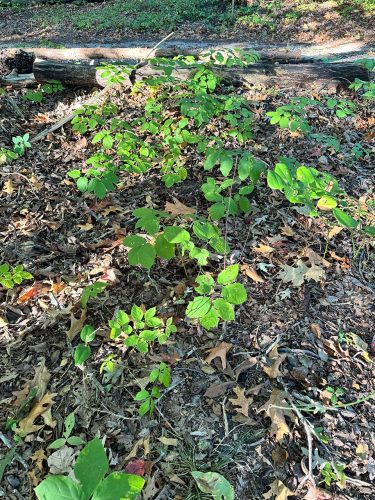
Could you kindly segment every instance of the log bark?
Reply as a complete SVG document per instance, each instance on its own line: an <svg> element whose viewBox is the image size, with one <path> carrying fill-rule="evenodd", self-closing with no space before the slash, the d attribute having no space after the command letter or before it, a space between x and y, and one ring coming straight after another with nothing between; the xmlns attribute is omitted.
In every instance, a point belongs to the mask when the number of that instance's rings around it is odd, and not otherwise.
<svg viewBox="0 0 375 500"><path fill-rule="evenodd" d="M276 64L269 62L253 64L245 68L218 68L214 70L227 81L251 85L276 85L280 87L297 86L308 88L325 85L345 85L357 79L368 80L369 76L367 71L359 65L348 63ZM103 71L97 70L96 64L65 62L46 60L36 60L34 64L34 76L37 82L46 82L54 79L66 85L89 87L104 87L107 81L100 76ZM136 80L154 76L159 76L163 74L160 70L149 64L137 70L135 76ZM192 70L185 67L174 68L172 75L178 79L186 79ZM127 79L125 83L130 86L131 82Z"/></svg>

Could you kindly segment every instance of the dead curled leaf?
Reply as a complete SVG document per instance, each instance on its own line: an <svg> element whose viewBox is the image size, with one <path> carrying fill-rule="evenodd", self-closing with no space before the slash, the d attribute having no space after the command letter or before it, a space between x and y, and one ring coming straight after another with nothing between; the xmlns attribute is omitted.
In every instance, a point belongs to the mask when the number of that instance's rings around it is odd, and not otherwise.
<svg viewBox="0 0 375 500"><path fill-rule="evenodd" d="M209 350L210 353L204 361L204 363L210 364L215 358L219 357L221 360L223 369L225 370L227 366L227 363L226 356L228 352L231 348L232 344L224 342L221 342L219 345Z"/></svg>
<svg viewBox="0 0 375 500"><path fill-rule="evenodd" d="M294 420L294 416L291 410L287 409L288 405L285 399L285 392L275 388L272 391L269 399L257 412L264 411L270 417L271 423L270 434L275 437L276 442L280 442L285 435L291 434L290 430L286 422L285 415Z"/></svg>
<svg viewBox="0 0 375 500"><path fill-rule="evenodd" d="M262 366L263 370L271 379L276 378L283 375L280 369L281 364L284 362L287 356L286 354L279 354L277 345L275 345L268 355L268 360L272 363L268 366Z"/></svg>

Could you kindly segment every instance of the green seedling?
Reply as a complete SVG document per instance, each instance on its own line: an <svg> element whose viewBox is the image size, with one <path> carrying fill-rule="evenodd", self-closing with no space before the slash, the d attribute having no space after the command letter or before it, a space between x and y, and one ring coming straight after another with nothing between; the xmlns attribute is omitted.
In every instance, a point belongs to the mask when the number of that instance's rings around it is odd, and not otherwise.
<svg viewBox="0 0 375 500"><path fill-rule="evenodd" d="M76 366L82 367L87 360L91 355L91 347L87 344L91 343L95 339L96 335L94 327L90 325L85 325L81 331L80 334L81 343L77 345L74 351L74 362Z"/></svg>
<svg viewBox="0 0 375 500"><path fill-rule="evenodd" d="M81 298L81 306L85 309L90 298L94 298L98 297L98 295L104 291L107 286L107 282L104 282L98 281L94 283L85 287L82 293Z"/></svg>
<svg viewBox="0 0 375 500"><path fill-rule="evenodd" d="M345 389L341 387L336 388L329 386L325 389L331 394L332 394L331 398L331 402L334 406L335 405L338 403L338 399L345 393Z"/></svg>
<svg viewBox="0 0 375 500"><path fill-rule="evenodd" d="M143 353L147 353L150 345L154 342L161 344L166 343L172 333L176 333L177 329L173 322L173 318L169 318L165 321L156 316L156 306L145 311L137 305L133 305L129 316L124 310L119 310L115 315L114 319L109 321L109 325L111 329L110 334L110 338L115 339L123 335L125 336L123 343L128 347L133 347Z"/></svg>
<svg viewBox="0 0 375 500"><path fill-rule="evenodd" d="M148 413L152 417L155 407L155 402L161 395L161 388L165 389L171 386L171 375L169 367L164 363L160 363L159 367L152 370L149 376L149 381L152 385L152 388L150 390L144 389L140 391L135 395L134 400L137 401L143 401L138 411L141 417Z"/></svg>
<svg viewBox="0 0 375 500"><path fill-rule="evenodd" d="M17 136L12 138L13 146L13 152L20 156L23 156L28 148L31 148L31 145L29 141L29 137L30 137L29 133L27 133L22 136Z"/></svg>
<svg viewBox="0 0 375 500"><path fill-rule="evenodd" d="M70 436L73 430L75 425L75 415L73 411L65 418L64 423L64 428L63 437L57 439L51 443L48 447L48 449L58 449L67 444L73 446L78 446L84 444L84 440L83 440L78 436Z"/></svg>
<svg viewBox="0 0 375 500"><path fill-rule="evenodd" d="M6 263L0 264L0 285L6 288L11 289L16 285L22 284L24 280L28 280L33 278L32 274L31 274L23 269L23 265L16 265L13 269Z"/></svg>
<svg viewBox="0 0 375 500"><path fill-rule="evenodd" d="M216 280L209 274L200 275L196 279L197 286L194 291L199 295L189 302L186 311L186 317L193 319L198 319L201 326L208 330L215 329L218 325L220 320L229 321L233 321L235 318L234 306L244 303L247 299L247 293L245 287L240 283L236 282L239 271L239 264L234 264L220 272Z"/></svg>

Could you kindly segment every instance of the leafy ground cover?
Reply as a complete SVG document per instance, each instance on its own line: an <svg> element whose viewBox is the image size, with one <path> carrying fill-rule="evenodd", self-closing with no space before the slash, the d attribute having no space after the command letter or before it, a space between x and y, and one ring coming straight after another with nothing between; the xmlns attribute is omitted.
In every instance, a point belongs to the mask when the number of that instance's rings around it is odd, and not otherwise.
<svg viewBox="0 0 375 500"><path fill-rule="evenodd" d="M196 67L190 80L180 83L170 80L170 63L158 60L167 75L132 90L113 87L99 107L82 107L88 92L49 86L33 91L5 89L0 97L2 131L0 229L3 242L0 255L1 343L1 455L2 490L6 498L32 498L34 488L46 488L45 478L75 471L79 486L66 477L63 484L98 499L112 474L133 474L144 477L143 498L204 498L218 488L229 498L240 498L373 498L374 492L373 421L373 366L374 346L371 310L374 295L373 234L373 86L356 83L355 88L334 95L275 88L249 89L225 86L211 71L209 62ZM36 145L29 142L32 136L67 113L73 104L80 108L72 122ZM91 447L104 465L93 483L82 471ZM243 64L243 57L232 53L226 62ZM121 81L122 73L108 67L112 80ZM216 62L226 63L222 54L211 54ZM108 459L96 437L104 441Z"/></svg>
<svg viewBox="0 0 375 500"><path fill-rule="evenodd" d="M58 47L71 43L107 43L141 37L152 38L159 34L175 30L181 39L204 35L213 38L225 37L275 41L284 43L289 42L324 42L342 37L354 38L359 37L373 40L373 29L375 5L373 0L331 0L323 2L311 0L262 0L250 2L235 2L233 11L231 1L213 0L165 0L161 9L159 0L136 0L132 1L120 0L112 0L108 2L90 4L89 10L85 3L59 4L14 5L10 8L5 1L0 4L0 24L1 30L0 43L22 44L31 42L53 47Z"/></svg>

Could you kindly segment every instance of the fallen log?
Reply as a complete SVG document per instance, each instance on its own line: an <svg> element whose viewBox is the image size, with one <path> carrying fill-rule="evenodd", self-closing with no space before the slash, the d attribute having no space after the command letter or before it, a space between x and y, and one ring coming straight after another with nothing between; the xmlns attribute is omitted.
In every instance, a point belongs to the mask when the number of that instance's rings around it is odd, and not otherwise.
<svg viewBox="0 0 375 500"><path fill-rule="evenodd" d="M152 57L171 57L179 55L191 55L197 57L203 52L210 50L222 50L239 48L245 50L253 49L258 52L262 60L272 60L296 62L312 62L331 57L343 59L351 58L352 59L364 57L375 49L374 45L369 44L365 40L357 41L338 40L334 42L314 45L298 44L294 45L288 44L265 44L252 41L235 42L225 41L207 41L177 40L168 41L158 48L149 50L153 46L153 42L141 41L133 42L129 41L117 46L94 46L61 48L35 47L23 48L28 52L32 52L36 57L51 60L77 60L108 59L119 60L126 59L143 60ZM11 58L17 49L4 49Z"/></svg>
<svg viewBox="0 0 375 500"><path fill-rule="evenodd" d="M369 80L368 72L362 66L350 63L319 63L297 64L279 64L268 62L253 64L245 68L227 68L217 67L216 72L227 81L251 85L276 85L280 87L298 86L306 88L321 86L345 85L357 78L364 80ZM103 71L97 69L99 62L83 63L65 62L46 60L35 60L34 65L34 76L37 82L46 82L54 79L66 85L89 87L105 87L106 79L101 76ZM150 64L136 70L131 82L127 76L125 84L129 86L136 80L164 75L162 71L156 67ZM181 80L188 77L192 69L187 67L175 67L171 75Z"/></svg>

